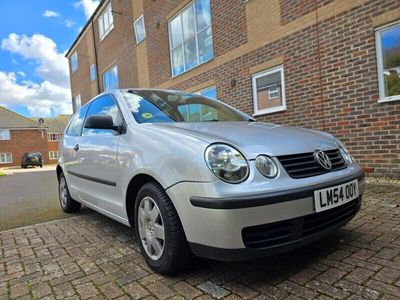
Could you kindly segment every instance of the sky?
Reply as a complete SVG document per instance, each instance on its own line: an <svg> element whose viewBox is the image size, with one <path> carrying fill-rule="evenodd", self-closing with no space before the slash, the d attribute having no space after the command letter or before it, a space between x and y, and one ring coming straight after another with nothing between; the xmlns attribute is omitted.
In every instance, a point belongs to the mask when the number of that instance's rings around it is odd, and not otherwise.
<svg viewBox="0 0 400 300"><path fill-rule="evenodd" d="M99 0L0 0L0 106L4 106L27 117L52 117L62 114L72 114L71 96L69 79L68 62L64 56L67 51L98 4Z"/></svg>

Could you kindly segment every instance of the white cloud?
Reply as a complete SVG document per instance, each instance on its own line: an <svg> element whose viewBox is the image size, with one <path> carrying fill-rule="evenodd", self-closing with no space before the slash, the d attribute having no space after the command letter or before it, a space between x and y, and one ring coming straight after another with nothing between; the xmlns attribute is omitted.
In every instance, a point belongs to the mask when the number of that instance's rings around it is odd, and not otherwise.
<svg viewBox="0 0 400 300"><path fill-rule="evenodd" d="M11 33L8 37L2 40L1 49L10 51L12 53L21 55L25 59L30 60L34 60L38 65L35 72L41 77L55 84L63 86L69 86L68 66L68 62L62 53L58 52L57 45L52 39L40 34L35 34L30 37L13 33Z"/></svg>
<svg viewBox="0 0 400 300"><path fill-rule="evenodd" d="M55 11L49 10L45 10L42 14L42 16L47 17L59 17L60 15L61 14Z"/></svg>
<svg viewBox="0 0 400 300"><path fill-rule="evenodd" d="M24 81L20 84L17 83L16 78L16 74L12 72L8 73L0 71L0 105L8 106L11 105L21 105L26 106L29 112L34 116L46 117L55 114L65 113L67 114L72 112L72 108L70 98L70 92L69 88L57 86L46 80L39 84L33 83L29 81Z"/></svg>
<svg viewBox="0 0 400 300"><path fill-rule="evenodd" d="M1 49L6 50L19 55L30 63L34 61L37 65L35 71L43 80L40 84L27 80L17 82L17 76L23 77L22 72L4 72L0 70L0 105L24 105L33 116L47 116L60 113L69 113L72 111L68 72L68 62L64 55L58 51L57 46L53 40L41 34L36 34L29 36L12 33L1 42Z"/></svg>
<svg viewBox="0 0 400 300"><path fill-rule="evenodd" d="M92 14L97 7L99 3L99 0L79 0L79 1L74 3L74 6L77 8L82 8L84 12L87 19L89 19Z"/></svg>
<svg viewBox="0 0 400 300"><path fill-rule="evenodd" d="M75 22L70 20L66 20L65 23L64 23L67 28L72 28L75 24Z"/></svg>
<svg viewBox="0 0 400 300"><path fill-rule="evenodd" d="M17 71L19 72L15 73L21 77L26 77L26 74L24 72L20 71Z"/></svg>

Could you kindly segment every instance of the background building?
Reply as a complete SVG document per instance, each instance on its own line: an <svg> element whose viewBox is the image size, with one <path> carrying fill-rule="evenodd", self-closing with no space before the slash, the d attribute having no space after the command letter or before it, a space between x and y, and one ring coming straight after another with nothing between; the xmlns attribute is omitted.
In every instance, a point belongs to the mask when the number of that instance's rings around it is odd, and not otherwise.
<svg viewBox="0 0 400 300"><path fill-rule="evenodd" d="M75 109L102 91L113 88L146 87L171 88L203 93L222 100L263 121L304 127L327 131L340 138L365 169L376 174L400 177L400 50L400 2L396 0L252 0L137 0L133 1L103 0L65 56L69 58L72 96Z"/></svg>
<svg viewBox="0 0 400 300"><path fill-rule="evenodd" d="M59 144L62 139L64 131L66 127L71 116L69 115L60 115L54 118L47 118L41 119L42 124L47 127L47 131L48 151L49 163L53 164L57 163L58 158L59 154Z"/></svg>
<svg viewBox="0 0 400 300"><path fill-rule="evenodd" d="M49 161L47 153L48 146L47 143L47 128L41 124L4 108L0 106L0 167L15 166L19 166L21 163L21 159L24 153L29 152L41 152L43 156L43 161L45 164Z"/></svg>

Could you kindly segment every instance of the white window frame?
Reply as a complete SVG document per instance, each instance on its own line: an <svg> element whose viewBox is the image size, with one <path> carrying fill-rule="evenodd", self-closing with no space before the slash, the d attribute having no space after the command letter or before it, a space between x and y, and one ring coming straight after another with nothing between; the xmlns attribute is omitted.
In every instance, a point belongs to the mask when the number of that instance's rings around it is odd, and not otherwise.
<svg viewBox="0 0 400 300"><path fill-rule="evenodd" d="M214 59L215 55L214 48L214 42L212 42L213 56L209 59L200 63L199 58L199 54L198 37L199 33L211 29L211 37L213 40L212 23L212 18L211 18L210 27L205 27L199 32L197 30L196 12L195 1L197 0L191 0L188 4L172 17L168 21L168 30L169 48L170 60L171 70L171 74L172 78L174 78L181 75L202 65ZM197 64L194 66L188 69L185 68L185 59L184 46L185 42L183 34L183 25L181 30L182 36L182 43L174 48L172 48L171 27L171 21L178 17L182 19L182 14L190 5L193 5L195 20L195 32L194 37L196 41L196 46ZM178 74L174 74L173 67L173 50L174 50L182 46L183 56L184 71ZM211 17L211 11L209 16ZM182 20L181 24L182 26Z"/></svg>
<svg viewBox="0 0 400 300"><path fill-rule="evenodd" d="M82 107L81 100L81 95L79 94L75 96L74 99L74 103L75 111L80 111L78 110Z"/></svg>
<svg viewBox="0 0 400 300"><path fill-rule="evenodd" d="M252 75L253 100L254 113L253 116L257 116L267 114L283 111L287 110L286 103L285 90L284 71L284 67L285 66L281 65ZM257 89L257 85L256 81L258 78L270 75L277 72L280 72L281 76L281 94L282 104L279 106L274 107L260 110L258 108Z"/></svg>
<svg viewBox="0 0 400 300"><path fill-rule="evenodd" d="M105 77L107 73L112 72L112 74L115 68L116 70L116 72L117 84L118 82L117 86L112 88L113 89L118 89L119 87L119 80L118 69L118 65L115 65L111 67L104 72L102 76L103 82L103 90L106 91L111 89L106 89L106 86Z"/></svg>
<svg viewBox="0 0 400 300"><path fill-rule="evenodd" d="M60 141L62 138L62 133L56 132L51 132L49 133L48 134L48 141ZM52 138L52 136L55 136L55 139Z"/></svg>
<svg viewBox="0 0 400 300"><path fill-rule="evenodd" d="M52 160L57 160L59 156L59 155L58 151L49 151L49 159Z"/></svg>
<svg viewBox="0 0 400 300"><path fill-rule="evenodd" d="M145 26L143 13L134 23L134 28L136 43L137 44L141 43L146 37L146 31ZM137 34L136 25L138 22L142 22L143 26L144 35L142 39L140 41Z"/></svg>
<svg viewBox="0 0 400 300"><path fill-rule="evenodd" d="M101 41L111 32L114 27L114 22L112 12L112 10L111 1L99 17L98 19L98 23L99 37L100 41ZM107 28L105 28L105 18L107 18L108 22L109 23Z"/></svg>
<svg viewBox="0 0 400 300"><path fill-rule="evenodd" d="M96 74L96 68L94 64L93 64L91 65L90 66L90 80L93 81L95 80L97 75Z"/></svg>
<svg viewBox="0 0 400 300"><path fill-rule="evenodd" d="M0 134L0 141L3 140L3 141L6 140L11 140L11 131L8 129L0 129L0 133L2 132L6 132L6 134Z"/></svg>
<svg viewBox="0 0 400 300"><path fill-rule="evenodd" d="M385 95L384 72L383 59L381 33L382 35L382 32L392 27L400 26L400 21L398 21L376 28L375 35L376 52L377 58L378 85L379 87L379 96L378 103L396 101L396 100L400 100L400 95L390 96L386 97Z"/></svg>
<svg viewBox="0 0 400 300"><path fill-rule="evenodd" d="M13 160L12 153L8 152L6 153L0 153L0 164L8 164L13 163ZM7 159L7 155L9 155L10 160L8 162ZM2 161L2 157L4 157L4 161Z"/></svg>
<svg viewBox="0 0 400 300"><path fill-rule="evenodd" d="M73 73L78 70L79 65L78 60L78 58L77 51L74 51L71 56L71 69L72 73Z"/></svg>

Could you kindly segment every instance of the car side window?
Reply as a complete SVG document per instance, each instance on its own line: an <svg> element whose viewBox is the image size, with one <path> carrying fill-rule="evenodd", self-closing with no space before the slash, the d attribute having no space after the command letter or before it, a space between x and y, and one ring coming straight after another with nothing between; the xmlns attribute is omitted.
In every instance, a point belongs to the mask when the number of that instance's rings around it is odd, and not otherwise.
<svg viewBox="0 0 400 300"><path fill-rule="evenodd" d="M89 107L89 105L84 105L80 110L75 116L71 122L67 130L66 135L73 136L80 136L81 134L83 123L87 112Z"/></svg>
<svg viewBox="0 0 400 300"><path fill-rule="evenodd" d="M113 97L109 95L105 95L93 101L91 104L87 114L86 119L92 116L102 116L107 115L112 117L113 123L116 127L122 125L123 121L122 115ZM98 135L112 135L116 133L113 130L99 129L93 129L83 128L82 134L83 136Z"/></svg>

